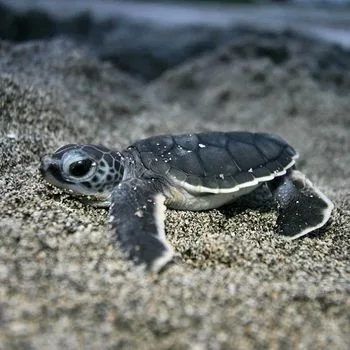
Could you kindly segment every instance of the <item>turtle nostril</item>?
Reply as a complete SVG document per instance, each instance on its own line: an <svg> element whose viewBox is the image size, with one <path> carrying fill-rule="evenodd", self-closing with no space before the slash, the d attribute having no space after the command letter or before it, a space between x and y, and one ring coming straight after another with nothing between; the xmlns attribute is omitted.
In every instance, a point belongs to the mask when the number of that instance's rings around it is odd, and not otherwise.
<svg viewBox="0 0 350 350"><path fill-rule="evenodd" d="M42 156L39 168L39 172L40 171L42 175L46 174L50 169L51 168L55 165L50 156L47 155L43 157Z"/></svg>
<svg viewBox="0 0 350 350"><path fill-rule="evenodd" d="M41 173L43 173L47 171L49 167L51 162L50 163L50 158L49 156L45 156L41 158L40 166L39 169Z"/></svg>
<svg viewBox="0 0 350 350"><path fill-rule="evenodd" d="M56 180L62 183L67 182L62 176L58 162L54 159L49 156L44 156L41 160L39 168L41 175L45 178L50 182L51 182L50 178L54 177Z"/></svg>

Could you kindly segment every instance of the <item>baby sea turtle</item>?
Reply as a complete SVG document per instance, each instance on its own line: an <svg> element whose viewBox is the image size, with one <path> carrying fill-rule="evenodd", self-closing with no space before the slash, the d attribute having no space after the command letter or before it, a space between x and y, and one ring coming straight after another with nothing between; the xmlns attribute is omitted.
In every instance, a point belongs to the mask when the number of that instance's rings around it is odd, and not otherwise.
<svg viewBox="0 0 350 350"><path fill-rule="evenodd" d="M110 208L110 222L122 250L126 253L127 257L137 263L144 263L151 271L158 271L173 258L173 249L166 240L164 227L165 207L188 210L205 210L219 207L249 193L252 198L259 195L259 190L264 185L276 201L278 210L277 233L289 239L294 239L320 228L328 221L334 204L300 172L295 169L296 151L281 138L273 134L245 132L204 132L178 135L163 135L149 138L139 141L122 151L111 150L101 145L84 145L72 144L61 147L51 156L46 156L42 159L40 170L47 181L60 188L70 190L86 202L99 207L104 206Z"/></svg>

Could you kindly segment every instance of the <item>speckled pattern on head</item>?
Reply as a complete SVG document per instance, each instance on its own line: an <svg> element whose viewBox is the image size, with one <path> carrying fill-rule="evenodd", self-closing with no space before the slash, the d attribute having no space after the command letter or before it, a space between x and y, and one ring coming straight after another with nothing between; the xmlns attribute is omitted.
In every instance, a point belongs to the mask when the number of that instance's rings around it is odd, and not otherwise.
<svg viewBox="0 0 350 350"><path fill-rule="evenodd" d="M120 161L121 156L119 152L114 152L101 145L94 145L88 144L84 145L70 144L62 147L57 150L52 157L45 157L42 159L41 172L52 175L52 182L60 187L77 190L79 185L82 195L110 193L117 183L121 182L123 175L123 167Z"/></svg>
<svg viewBox="0 0 350 350"><path fill-rule="evenodd" d="M205 210L219 207L249 193L259 195L259 189L263 183L276 202L279 211L276 232L286 238L294 239L320 228L329 220L333 206L332 202L301 173L294 168L297 153L287 142L275 135L264 133L240 132L206 132L178 135L161 135L138 141L124 150L117 152L98 145L68 145L61 148L52 156L43 157L41 168L42 173L47 180L59 187L70 190L81 196L86 196L86 201L96 206L110 206L110 223L121 248L132 261L146 265L151 271L159 271L171 260L174 254L173 249L166 239L164 225L164 215L165 207L187 210Z"/></svg>

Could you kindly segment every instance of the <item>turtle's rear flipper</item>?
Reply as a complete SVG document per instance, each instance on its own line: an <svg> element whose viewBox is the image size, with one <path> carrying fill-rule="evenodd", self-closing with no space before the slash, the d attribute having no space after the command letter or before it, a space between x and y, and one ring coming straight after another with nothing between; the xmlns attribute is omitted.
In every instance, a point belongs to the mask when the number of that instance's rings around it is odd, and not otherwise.
<svg viewBox="0 0 350 350"><path fill-rule="evenodd" d="M110 221L112 229L116 231L116 236L121 248L126 254L128 258L138 264L145 264L149 270L156 272L165 266L173 257L173 249L167 241L165 237L164 226L165 210L164 201L165 197L155 188L155 182L146 180L134 179L121 182L114 190L112 194L112 201L110 211Z"/></svg>
<svg viewBox="0 0 350 350"><path fill-rule="evenodd" d="M276 178L273 187L275 187L275 197L278 205L277 232L289 239L294 239L307 234L325 225L329 218L332 210L334 206L332 202L319 190L300 172L296 170L291 170L288 174L282 177Z"/></svg>

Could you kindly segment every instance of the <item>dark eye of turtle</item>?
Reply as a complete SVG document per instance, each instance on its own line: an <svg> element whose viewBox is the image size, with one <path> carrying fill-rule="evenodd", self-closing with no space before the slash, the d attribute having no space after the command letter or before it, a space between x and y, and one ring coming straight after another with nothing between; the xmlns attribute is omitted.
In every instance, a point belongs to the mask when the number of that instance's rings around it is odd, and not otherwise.
<svg viewBox="0 0 350 350"><path fill-rule="evenodd" d="M72 163L69 167L69 171L71 175L77 177L81 177L87 174L91 168L91 167L93 163L90 159L84 159Z"/></svg>

